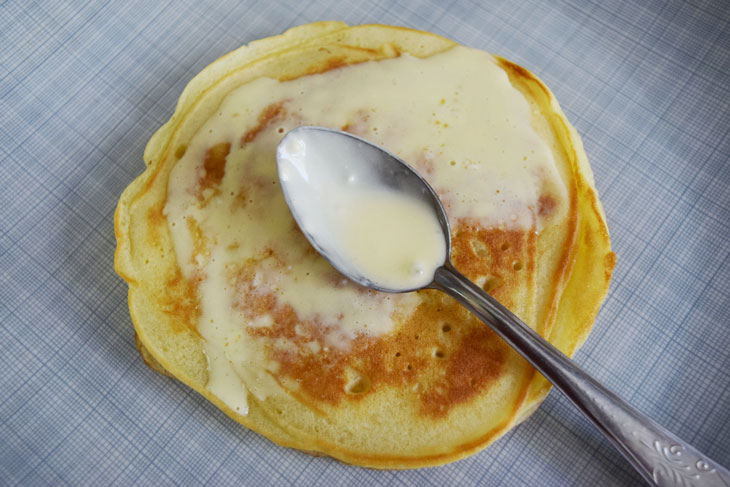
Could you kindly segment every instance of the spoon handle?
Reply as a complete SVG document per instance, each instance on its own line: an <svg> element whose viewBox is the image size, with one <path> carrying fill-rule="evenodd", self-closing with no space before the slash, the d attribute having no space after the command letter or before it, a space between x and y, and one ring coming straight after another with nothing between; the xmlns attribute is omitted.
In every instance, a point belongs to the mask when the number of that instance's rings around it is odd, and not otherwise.
<svg viewBox="0 0 730 487"><path fill-rule="evenodd" d="M606 436L644 478L649 484L659 486L709 486L730 487L730 472L714 462L640 412L597 381L488 294L447 263L436 271L432 286L452 296L489 326L569 398L580 411Z"/></svg>

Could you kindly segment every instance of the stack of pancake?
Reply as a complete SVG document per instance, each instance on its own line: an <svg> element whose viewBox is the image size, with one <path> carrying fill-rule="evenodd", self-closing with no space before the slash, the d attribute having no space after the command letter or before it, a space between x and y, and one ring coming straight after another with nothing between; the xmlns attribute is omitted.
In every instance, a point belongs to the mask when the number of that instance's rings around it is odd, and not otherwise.
<svg viewBox="0 0 730 487"><path fill-rule="evenodd" d="M323 22L296 27L279 36L256 41L217 60L194 78L184 90L172 118L151 138L143 157L148 168L123 192L116 213L116 269L129 285L129 304L141 354L149 366L178 379L202 394L235 420L280 444L373 468L410 468L447 463L482 449L532 413L549 391L549 384L497 336L452 299L434 290L392 295L370 291L346 280L309 246L287 209L276 175L275 148L286 132L300 125L319 125L349 131L384 146L408 162L431 183L444 202L452 227L452 263L565 353L571 356L587 336L609 285L614 260L604 216L579 136L566 119L550 91L530 72L508 61L428 33L381 25L347 26L338 22Z"/></svg>

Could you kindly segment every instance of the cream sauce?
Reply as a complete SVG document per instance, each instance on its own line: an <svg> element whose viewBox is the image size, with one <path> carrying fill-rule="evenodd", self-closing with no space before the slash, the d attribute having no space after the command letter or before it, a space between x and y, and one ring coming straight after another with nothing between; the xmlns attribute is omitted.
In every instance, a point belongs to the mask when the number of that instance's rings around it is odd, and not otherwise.
<svg viewBox="0 0 730 487"><path fill-rule="evenodd" d="M300 322L313 323L326 332L322 338L311 337L310 348L324 354L331 347L347 349L352 339L361 334L377 336L391 331L396 324L411 314L420 301L418 293L391 295L366 290L346 280L312 249L296 228L278 183L274 150L284 134L299 125L344 126L404 159L430 182L441 198L453 225L465 217L485 227L528 229L540 224L535 211L542 184L550 185L557 211L565 211L567 194L554 163L551 150L532 127L530 106L489 53L462 47L458 47L422 60L405 54L395 59L360 64L284 82L261 77L231 92L194 137L170 174L165 214L179 264L185 278L201 277L199 288L201 315L197 329L204 339L210 379L207 387L235 411L245 414L249 392L260 399L282 392L274 377L278 367L266 346L285 351L293 345L285 340L254 339L248 331L253 327L273 327L276 310L292 309ZM200 189L206 170L203 162L209 149L223 141L231 144L222 179L217 187ZM281 115L262 125L260 116L275 102L281 102ZM255 310L248 303L266 299L271 309ZM256 130L257 136L243 143L242 135Z"/></svg>

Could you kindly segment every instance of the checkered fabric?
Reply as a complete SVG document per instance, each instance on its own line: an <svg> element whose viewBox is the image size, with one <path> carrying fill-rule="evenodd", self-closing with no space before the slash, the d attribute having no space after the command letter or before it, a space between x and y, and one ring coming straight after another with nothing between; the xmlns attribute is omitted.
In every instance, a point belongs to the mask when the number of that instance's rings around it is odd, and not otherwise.
<svg viewBox="0 0 730 487"><path fill-rule="evenodd" d="M221 55L255 39L277 34L292 26L316 20L339 19L352 24L378 22L429 30L508 58L531 69L549 85L583 138L608 219L618 262L609 297L577 362L633 404L722 464L730 466L730 4L722 0L680 2L604 0L523 1L516 2L377 0L229 0L44 2L0 0L0 382L0 485L397 485L584 486L639 485L641 479L612 447L554 390L532 418L479 454L445 467L399 472L361 469L279 447L234 423L196 393L145 368L135 348L124 283L113 271L113 212L122 189L143 170L142 151L149 137L171 114L181 90L198 71Z"/></svg>

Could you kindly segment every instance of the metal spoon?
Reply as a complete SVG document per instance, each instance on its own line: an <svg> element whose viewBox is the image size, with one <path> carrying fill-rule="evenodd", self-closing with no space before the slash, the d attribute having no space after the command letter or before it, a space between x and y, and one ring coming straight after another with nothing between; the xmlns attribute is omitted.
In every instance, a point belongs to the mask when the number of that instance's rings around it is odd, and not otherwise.
<svg viewBox="0 0 730 487"><path fill-rule="evenodd" d="M347 150L347 162L333 157L332 171L337 171L343 163L369 173L391 188L407 193L431 206L442 227L447 249L445 263L436 270L431 283L423 287L438 289L452 296L489 326L569 398L578 409L607 437L649 484L660 486L715 486L730 487L730 472L714 462L643 414L598 382L493 298L455 269L449 260L451 243L449 223L439 198L427 182L402 160L383 149L349 133L318 127L299 127L285 136L277 150L277 163L284 195L295 219L309 241L330 263L347 277L364 286L384 292L404 292L416 289L386 289L375 285L364 277L353 273L351 267L344 263L336 252L329 252L320 244L328 236L308 233L302 224L303 211L313 211L316 205L294 205L286 177L281 177L284 146L293 137L316 134L315 142L352 145ZM299 162L305 166L296 169L307 175L307 164L327 164L326 159L315 155L316 160L304 156Z"/></svg>

